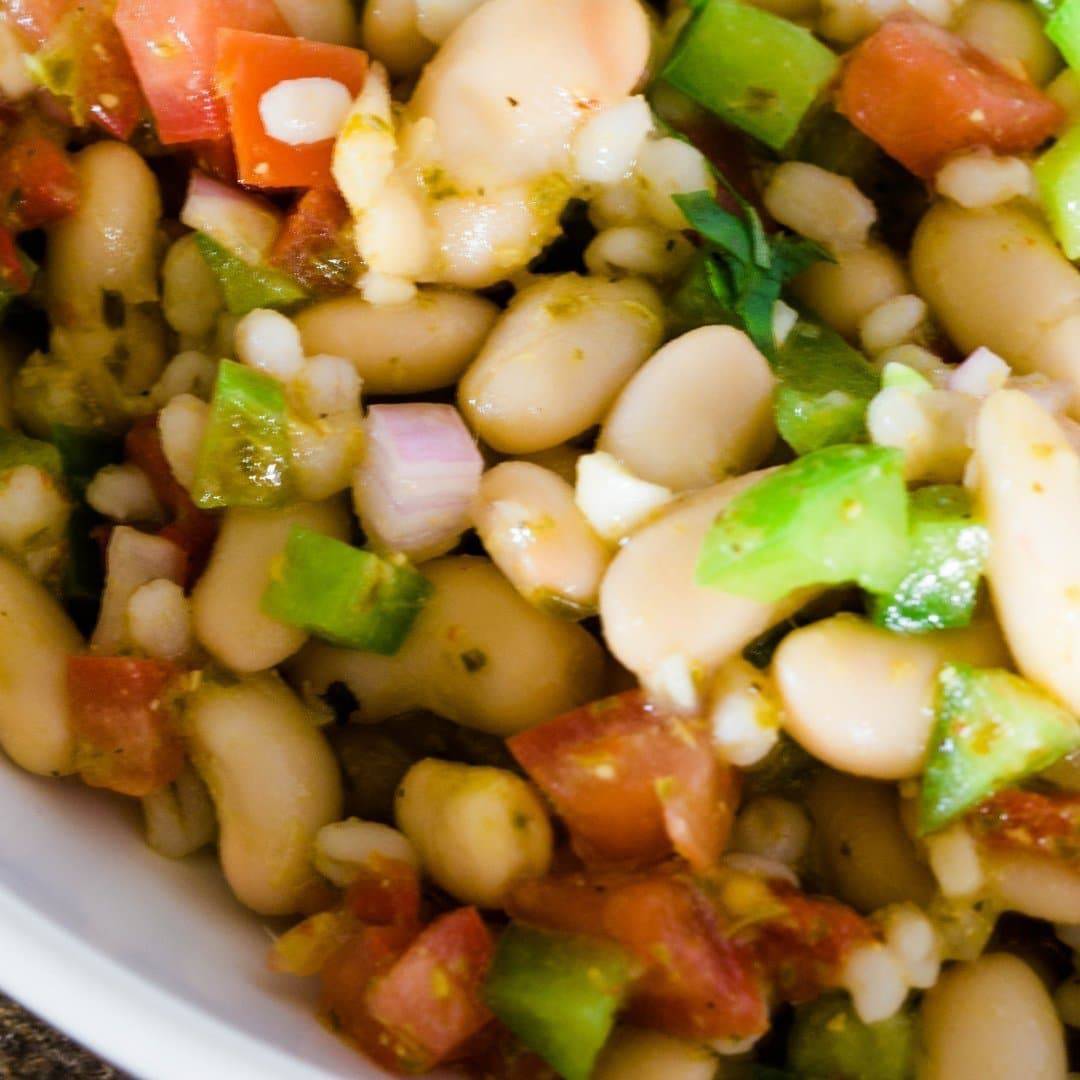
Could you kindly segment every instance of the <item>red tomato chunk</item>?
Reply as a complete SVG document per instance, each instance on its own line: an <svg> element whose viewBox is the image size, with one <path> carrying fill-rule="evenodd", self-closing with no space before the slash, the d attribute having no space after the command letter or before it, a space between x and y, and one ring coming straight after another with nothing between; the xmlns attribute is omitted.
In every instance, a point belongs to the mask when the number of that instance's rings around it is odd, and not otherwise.
<svg viewBox="0 0 1080 1080"><path fill-rule="evenodd" d="M839 92L838 109L860 130L919 177L931 178L948 155L967 148L986 147L1002 154L1032 151L1057 131L1065 120L1063 110L1043 93L958 37L927 23L898 19L887 23L860 44L848 57Z"/></svg>
<svg viewBox="0 0 1080 1080"><path fill-rule="evenodd" d="M715 755L703 720L667 715L649 705L642 691L634 690L588 705L509 739L509 749L553 803L569 827L576 853L588 864L644 864L664 858L674 850L699 869L715 863L727 838L737 801L738 775Z"/></svg>
<svg viewBox="0 0 1080 1080"><path fill-rule="evenodd" d="M98 656L69 657L67 674L70 711L77 744L76 765L87 784L142 798L174 781L182 769L184 758L183 744L173 728L164 695L168 684L177 672L173 664L157 660Z"/></svg>
<svg viewBox="0 0 1080 1080"><path fill-rule="evenodd" d="M351 231L351 216L344 200L336 190L322 188L306 192L290 212L275 242L270 259L271 264L289 274L313 293L343 293L350 290L360 269L359 262Z"/></svg>
<svg viewBox="0 0 1080 1080"><path fill-rule="evenodd" d="M264 93L283 81L305 78L328 78L344 84L354 98L363 86L367 68L367 55L357 49L311 41L223 29L218 36L217 81L226 98L239 179L244 183L265 188L306 187L332 187L331 166L333 139L291 146L266 134L260 113L260 102Z"/></svg>
<svg viewBox="0 0 1080 1080"><path fill-rule="evenodd" d="M170 144L220 139L228 134L226 111L215 87L218 29L227 28L286 35L291 31L272 0L118 0L114 17L153 114L161 143Z"/></svg>
<svg viewBox="0 0 1080 1080"><path fill-rule="evenodd" d="M1080 868L1080 794L1063 792L1050 794L1012 789L998 793L975 810L970 819L975 836L991 847L1016 849L1068 861Z"/></svg>
<svg viewBox="0 0 1080 1080"><path fill-rule="evenodd" d="M14 127L0 143L0 225L16 232L38 228L60 219L73 211L78 204L79 183L70 158L50 129L37 120L28 117Z"/></svg>

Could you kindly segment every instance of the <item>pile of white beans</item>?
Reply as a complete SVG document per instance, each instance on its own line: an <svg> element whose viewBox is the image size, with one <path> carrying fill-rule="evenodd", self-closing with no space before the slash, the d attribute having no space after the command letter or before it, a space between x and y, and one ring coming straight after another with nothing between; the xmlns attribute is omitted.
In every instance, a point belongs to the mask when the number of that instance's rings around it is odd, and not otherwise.
<svg viewBox="0 0 1080 1080"><path fill-rule="evenodd" d="M1080 950L1080 872L1058 861L981 847L963 823L921 840L913 829L912 797L931 738L936 671L947 661L1014 669L1080 712L1080 468L1080 273L1061 253L1039 215L1027 160L966 152L943 165L906 261L879 240L876 206L848 179L806 162L785 161L762 177L762 201L773 219L832 252L795 281L793 295L885 371L907 370L869 406L870 439L904 451L908 481L967 484L991 533L988 602L969 628L908 637L849 613L824 617L786 635L766 671L742 658L745 646L819 596L812 588L770 604L698 586L693 573L705 531L727 503L761 476L777 446L771 365L740 329L710 325L670 339L663 294L694 252L672 194L716 187L703 155L660 129L640 90L653 28L636 0L369 0L359 28L349 0L277 0L297 33L338 44L362 42L376 62L337 139L333 171L352 212L365 269L351 295L313 302L290 316L266 309L233 318L190 234L165 245L158 181L133 148L103 141L76 154L83 202L49 232L45 294L53 335L14 379L14 406L31 433L46 435L34 395L66 392L62 373L123 349L131 362L88 388L103 419L153 407L166 458L179 484L192 487L219 358L234 358L283 384L299 501L281 510L226 509L207 569L188 593L172 546L147 532L166 519L148 477L130 463L101 469L86 489L88 504L115 525L100 622L86 643L48 588L63 557L70 504L47 471L23 465L0 478L0 746L19 766L47 776L72 773L76 759L64 685L66 657L87 649L178 661L191 669L181 711L189 764L173 785L142 800L148 844L175 859L214 843L236 897L260 915L297 915L379 856L405 860L460 902L497 910L514 884L550 869L555 839L548 808L529 783L507 770L426 759L411 767L396 793L395 826L344 817L340 770L322 730L330 686L349 688L361 723L423 708L480 731L506 737L636 682L666 709L708 716L716 753L740 769L760 765L786 736L824 765L803 792L754 797L740 808L726 857L734 867L820 887L874 919L882 940L851 955L841 978L863 1020L884 1019L921 991L922 1075L947 1080L1063 1080L1067 1070L1063 1025L1080 1026L1080 975L1049 989L1031 967L1007 952L965 953L948 921L987 908L1052 921L1068 946ZM260 600L295 525L347 541L354 525L349 493L364 451L364 400L439 395L454 401L486 456L470 518L484 555L453 553L419 563L433 590L403 647L392 657L334 647L265 614ZM1058 67L1032 7L1015 0L759 0L847 46L902 8L919 12L1045 86ZM596 1080L710 1080L723 1049L622 1026L597 1065ZM587 274L530 274L570 198L585 198L596 235L583 254ZM18 98L25 88L0 28L0 92ZM1060 75L1051 91L1080 115L1080 87ZM504 309L476 290L509 279L516 293ZM933 349L942 332L968 360L948 366ZM1066 761L1046 779L1075 791L1079 765ZM119 326L104 317L106 292L124 307ZM485 656L478 671L460 663L467 649ZM15 425L5 387L0 422ZM15 361L0 342L5 382ZM598 614L599 635L580 623Z"/></svg>

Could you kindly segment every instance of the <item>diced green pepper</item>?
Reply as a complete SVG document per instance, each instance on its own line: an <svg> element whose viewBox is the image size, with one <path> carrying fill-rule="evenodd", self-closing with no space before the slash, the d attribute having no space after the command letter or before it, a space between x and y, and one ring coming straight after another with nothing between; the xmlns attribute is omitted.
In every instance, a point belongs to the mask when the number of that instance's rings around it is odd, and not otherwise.
<svg viewBox="0 0 1080 1080"><path fill-rule="evenodd" d="M823 1080L909 1080L915 1073L917 1038L916 1024L909 1010L899 1011L886 1020L871 1024L862 1022L855 1012L847 995L831 994L797 1008L788 1043L788 1064L795 1076Z"/></svg>
<svg viewBox="0 0 1080 1080"><path fill-rule="evenodd" d="M893 588L902 576L907 560L907 493L904 485L902 452L889 448L840 444L815 451L769 474L731 501L707 533L697 567L697 583L770 603L804 586L856 582L867 590L884 592Z"/></svg>
<svg viewBox="0 0 1080 1080"><path fill-rule="evenodd" d="M59 450L51 443L31 438L20 433L0 428L0 474L19 466L28 465L35 467L57 479L63 477L63 464Z"/></svg>
<svg viewBox="0 0 1080 1080"><path fill-rule="evenodd" d="M609 1036L629 982L635 974L635 964L620 947L597 939L545 932L513 924L501 935L483 993L487 1003L496 1016L529 1048L550 1064L566 1080L589 1080L597 1055Z"/></svg>
<svg viewBox="0 0 1080 1080"><path fill-rule="evenodd" d="M1063 0L1050 15L1044 27L1045 33L1058 48L1070 68L1080 69L1080 0Z"/></svg>
<svg viewBox="0 0 1080 1080"><path fill-rule="evenodd" d="M291 502L292 492L290 478L291 452L283 387L278 381L260 372L232 361L224 360L220 363L207 427L200 450L192 493L197 505L204 509L223 507L277 507Z"/></svg>
<svg viewBox="0 0 1080 1080"><path fill-rule="evenodd" d="M272 617L304 629L338 646L388 655L398 652L433 586L401 557L386 558L296 525L290 532L282 559L274 569L261 603L264 611Z"/></svg>
<svg viewBox="0 0 1080 1080"><path fill-rule="evenodd" d="M709 0L696 14L681 35L660 77L727 121L739 127L777 151L784 148L834 76L839 64L837 56L805 29L757 7L728 0Z"/></svg>
<svg viewBox="0 0 1080 1080"><path fill-rule="evenodd" d="M291 276L272 268L249 264L236 256L205 234L196 232L195 239L198 250L217 278L229 313L236 315L243 315L257 308L278 308L292 306L309 298L309 293Z"/></svg>
<svg viewBox="0 0 1080 1080"><path fill-rule="evenodd" d="M925 834L941 829L999 791L1049 767L1060 758L1080 748L1080 721L1053 698L1018 676L999 669L977 669L961 664L948 664L939 672L936 705L936 721L922 783L920 806L920 831Z"/></svg>
<svg viewBox="0 0 1080 1080"><path fill-rule="evenodd" d="M773 366L779 380L774 405L778 430L782 438L798 453L803 454L832 444L857 441L865 437L865 417L868 404L880 388L879 377L863 356L832 330L812 322L800 320L791 331L778 352Z"/></svg>
<svg viewBox="0 0 1080 1080"><path fill-rule="evenodd" d="M1069 260L1080 258L1080 126L1071 129L1036 161L1034 171L1042 203L1055 235ZM1080 0L1070 0L1047 25L1047 33L1057 17L1067 10L1073 12L1070 16L1077 58L1080 63Z"/></svg>
<svg viewBox="0 0 1080 1080"><path fill-rule="evenodd" d="M905 389L916 394L923 393L933 389L932 384L919 372L906 364L895 362L887 362L882 372L881 385L883 389L898 388Z"/></svg>
<svg viewBox="0 0 1080 1080"><path fill-rule="evenodd" d="M871 607L872 620L878 625L899 632L914 633L969 625L978 597L978 587L989 548L989 537L985 526L974 517L970 498L963 488L951 485L925 487L912 493L909 508L909 531L911 543L906 573L893 592L875 597Z"/></svg>

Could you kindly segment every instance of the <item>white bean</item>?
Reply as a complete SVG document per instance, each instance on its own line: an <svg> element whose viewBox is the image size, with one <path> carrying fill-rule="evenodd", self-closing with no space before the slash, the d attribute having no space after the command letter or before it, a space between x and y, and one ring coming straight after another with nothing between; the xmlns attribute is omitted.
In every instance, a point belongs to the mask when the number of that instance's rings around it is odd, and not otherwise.
<svg viewBox="0 0 1080 1080"><path fill-rule="evenodd" d="M605 666L601 649L583 628L540 612L525 601L489 561L473 557L448 557L424 564L423 572L435 589L398 654L388 657L312 643L290 666L290 679L312 699L336 682L343 682L357 698L362 721L377 721L413 708L426 708L466 726L509 736L602 695Z"/></svg>
<svg viewBox="0 0 1080 1080"><path fill-rule="evenodd" d="M126 608L128 636L134 646L154 658L177 661L189 652L192 640L190 607L181 585L173 581L158 578L141 586L132 593Z"/></svg>
<svg viewBox="0 0 1080 1080"><path fill-rule="evenodd" d="M479 351L499 312L490 301L467 293L435 288L420 291L412 302L377 307L355 296L313 303L296 317L307 355L328 354L351 360L369 394L390 395L422 393L454 384Z"/></svg>
<svg viewBox="0 0 1080 1080"><path fill-rule="evenodd" d="M789 161L782 164L774 171L764 192L764 202L767 210L776 220L804 236L827 246L834 251L849 250L865 246L870 229L877 219L876 207L856 186L851 179L806 162Z"/></svg>
<svg viewBox="0 0 1080 1080"><path fill-rule="evenodd" d="M986 955L972 963L953 966L924 998L920 1016L925 1058L920 1075L930 1080L1064 1080L1067 1070L1064 1031L1054 1011L1053 1003L1041 981L1027 965L1010 954L999 953Z"/></svg>
<svg viewBox="0 0 1080 1080"><path fill-rule="evenodd" d="M533 604L554 614L583 616L595 612L601 580L611 557L607 548L591 528L574 501L574 488L554 473L525 461L503 463L484 473L472 511L473 521L488 554L520 593Z"/></svg>
<svg viewBox="0 0 1080 1080"><path fill-rule="evenodd" d="M188 763L174 782L168 786L142 798L141 803L147 844L157 853L171 859L183 858L201 849L213 841L217 832L217 821L212 800L204 782L192 766Z"/></svg>
<svg viewBox="0 0 1080 1080"><path fill-rule="evenodd" d="M399 831L387 825L353 817L321 827L315 838L314 857L315 866L323 876L339 887L347 887L365 867L372 868L381 860L394 860L419 869L418 857L407 837Z"/></svg>
<svg viewBox="0 0 1080 1080"><path fill-rule="evenodd" d="M798 864L805 855L810 843L812 827L805 811L796 803L774 796L761 796L747 803L738 814L733 831L731 846L733 850L766 857L791 866Z"/></svg>
<svg viewBox="0 0 1080 1080"><path fill-rule="evenodd" d="M1032 83L1039 87L1047 83L1061 65L1059 56L1043 29L1043 21L1036 10L1020 0L975 0L963 7L959 18L953 28L953 32L982 52L1015 71L1017 66Z"/></svg>
<svg viewBox="0 0 1080 1080"><path fill-rule="evenodd" d="M351 45L355 43L358 28L355 9L350 0L273 0L292 31L297 36L311 40L340 45Z"/></svg>
<svg viewBox="0 0 1080 1080"><path fill-rule="evenodd" d="M814 842L828 891L863 912L871 912L893 903L909 901L925 905L933 894L933 878L917 856L915 847L902 824L895 787L823 770L814 780L807 793L806 805L815 824Z"/></svg>
<svg viewBox="0 0 1080 1080"><path fill-rule="evenodd" d="M553 846L552 830L540 798L527 782L507 770L427 759L415 764L404 777L395 798L396 822L417 851L424 869L436 883L459 901L484 907L499 907L510 887L522 879L544 876L550 865Z"/></svg>
<svg viewBox="0 0 1080 1080"><path fill-rule="evenodd" d="M1019 373L1037 372L1069 382L1073 389L1073 411L1080 406L1080 274L1064 256L1049 231L1032 209L1013 203L980 211L968 210L945 200L937 202L922 220L914 236L910 258L911 271L919 295L924 298L954 343L966 354L983 345L997 353Z"/></svg>
<svg viewBox="0 0 1080 1080"><path fill-rule="evenodd" d="M164 455L174 476L183 487L190 490L193 484L202 442L209 417L209 407L206 402L190 393L185 393L172 398L159 412L157 423Z"/></svg>
<svg viewBox="0 0 1080 1080"><path fill-rule="evenodd" d="M393 75L399 77L415 75L434 52L434 44L419 33L416 0L370 0L364 6L362 26L363 43L372 56L386 66Z"/></svg>
<svg viewBox="0 0 1080 1080"><path fill-rule="evenodd" d="M1002 908L1036 918L1057 922L1073 921L1080 917L1080 870L1066 861L1020 851L996 850L987 847L981 854L988 883L988 895Z"/></svg>
<svg viewBox="0 0 1080 1080"><path fill-rule="evenodd" d="M319 502L348 489L352 483L354 468L363 455L365 441L361 411L354 406L351 412L341 412L314 423L305 423L290 417L289 424L292 475L298 497L308 502Z"/></svg>
<svg viewBox="0 0 1080 1080"><path fill-rule="evenodd" d="M307 638L306 632L273 619L262 611L261 600L271 576L273 563L281 555L293 526L303 526L344 541L348 534L348 514L340 501L309 504L302 503L280 510L229 509L226 513L208 565L191 595L195 637L214 657L235 671L245 673L260 671L278 664L301 648Z"/></svg>
<svg viewBox="0 0 1080 1080"><path fill-rule="evenodd" d="M811 753L834 768L860 776L896 780L920 775L934 718L933 706L938 668L949 659L989 667L1007 662L1007 653L992 623L926 635L900 635L877 627L858 616L843 613L788 634L777 651L772 669L784 706L784 728Z"/></svg>
<svg viewBox="0 0 1080 1080"><path fill-rule="evenodd" d="M976 431L976 458L980 500L991 540L987 574L998 617L1020 671L1058 696L1074 710L1080 710L1080 552L1073 541L1080 526L1080 460L1053 418L1023 393L1003 389L987 399L979 415Z"/></svg>
<svg viewBox="0 0 1080 1080"><path fill-rule="evenodd" d="M662 347L626 384L604 422L597 448L611 454L641 478L677 491L708 485L755 467L769 454L777 438L771 402L776 381L767 362L743 332L727 326L708 326L691 331Z"/></svg>
<svg viewBox="0 0 1080 1080"><path fill-rule="evenodd" d="M68 711L66 677L67 657L82 650L82 638L52 595L12 561L0 555L0 744L13 761L26 770L45 775L69 774L74 768L74 738Z"/></svg>
<svg viewBox="0 0 1080 1080"><path fill-rule="evenodd" d="M460 383L458 399L461 410L484 441L505 453L528 453L552 447L578 435L599 422L626 381L658 345L662 332L662 306L653 287L634 279L612 282L568 274L538 282L521 291L501 318L481 352Z"/></svg>
<svg viewBox="0 0 1080 1080"><path fill-rule="evenodd" d="M693 494L673 503L663 516L632 534L611 564L602 584L600 608L606 642L617 659L648 685L672 657L686 664L697 681L707 679L719 666L765 630L798 609L813 595L804 590L771 605L698 585L693 578L704 535L726 503L763 474L757 472Z"/></svg>
<svg viewBox="0 0 1080 1080"><path fill-rule="evenodd" d="M228 686L205 681L185 703L185 729L192 760L211 792L220 826L219 854L225 876L238 899L261 915L283 915L301 912L317 894L318 879L310 858L315 835L321 827L340 818L342 801L340 773L332 751L307 710L275 675L263 675Z"/></svg>
<svg viewBox="0 0 1080 1080"><path fill-rule="evenodd" d="M195 340L206 338L213 333L218 316L224 308L224 299L216 277L200 252L194 233L183 236L173 243L166 254L162 267L162 304L164 317L172 329Z"/></svg>
<svg viewBox="0 0 1080 1080"><path fill-rule="evenodd" d="M592 1080L712 1080L717 1075L718 1063L717 1057L708 1047L653 1031L625 1027L617 1029L605 1046L595 1066Z"/></svg>

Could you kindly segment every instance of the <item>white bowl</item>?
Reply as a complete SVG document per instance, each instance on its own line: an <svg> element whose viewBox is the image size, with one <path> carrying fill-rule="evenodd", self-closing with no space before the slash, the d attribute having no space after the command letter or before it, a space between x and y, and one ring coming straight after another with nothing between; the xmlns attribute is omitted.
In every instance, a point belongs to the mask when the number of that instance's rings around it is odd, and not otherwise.
<svg viewBox="0 0 1080 1080"><path fill-rule="evenodd" d="M233 899L209 855L178 863L157 856L141 840L136 803L85 788L75 780L47 780L22 773L3 758L0 762L0 988L40 1016L118 1066L146 1080L324 1080L331 1077L373 1080L384 1075L316 1022L312 1006L314 982L274 975L266 969L268 930Z"/></svg>

